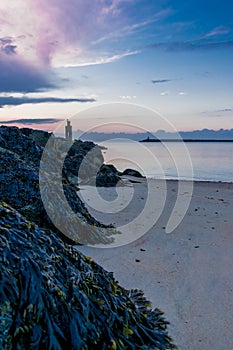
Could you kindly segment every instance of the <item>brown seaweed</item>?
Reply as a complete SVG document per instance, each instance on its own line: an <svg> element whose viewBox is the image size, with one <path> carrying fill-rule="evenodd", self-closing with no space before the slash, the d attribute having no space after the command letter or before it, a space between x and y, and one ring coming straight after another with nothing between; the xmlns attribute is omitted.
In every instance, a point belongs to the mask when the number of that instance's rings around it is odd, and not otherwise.
<svg viewBox="0 0 233 350"><path fill-rule="evenodd" d="M6 204L0 203L0 268L1 272L0 293L0 348L8 350L43 349L55 350L68 349L80 350L93 349L175 349L167 332L167 323L159 309L151 310L150 304L139 290L127 290L121 287L114 278L112 273L106 271L88 257L83 256L75 247L64 242L52 230L44 230L26 220L23 216Z"/></svg>

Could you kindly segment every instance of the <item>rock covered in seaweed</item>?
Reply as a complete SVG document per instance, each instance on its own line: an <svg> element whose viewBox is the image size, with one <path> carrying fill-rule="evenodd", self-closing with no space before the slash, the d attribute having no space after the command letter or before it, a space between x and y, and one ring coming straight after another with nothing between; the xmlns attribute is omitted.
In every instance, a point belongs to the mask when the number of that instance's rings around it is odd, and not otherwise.
<svg viewBox="0 0 233 350"><path fill-rule="evenodd" d="M43 150L40 146L36 144L32 137L30 137L26 134L24 134L22 130L16 127L0 126L0 147L8 150L13 152L19 156L23 160L28 163L33 164L38 167L39 167L40 160Z"/></svg>
<svg viewBox="0 0 233 350"><path fill-rule="evenodd" d="M114 165L103 164L100 168L97 174L96 181L96 186L99 187L113 187L117 185L123 185L123 184L120 177L121 173L116 169Z"/></svg>
<svg viewBox="0 0 233 350"><path fill-rule="evenodd" d="M72 350L113 349L158 349L162 350L174 348L166 331L167 323L158 309L152 311L142 292L137 290L129 291L119 286L113 277L112 273L107 272L88 257L83 256L76 248L63 242L59 237L50 230L44 230L24 218L15 210L4 203L0 203L0 268L1 272L0 293L0 348L9 350L14 349L20 350L29 349L51 349L55 350L68 349Z"/></svg>
<svg viewBox="0 0 233 350"><path fill-rule="evenodd" d="M29 128L21 128L20 131L25 135L32 139L36 144L36 145L41 147L45 147L46 144L48 140L52 134L46 131L42 130L37 130Z"/></svg>
<svg viewBox="0 0 233 350"><path fill-rule="evenodd" d="M92 142L78 140L74 140L71 147L68 152L67 156L64 163L64 168L67 172L67 173L75 176L79 175L80 179L85 179L90 178L97 175L98 170L104 162L104 159L100 147ZM82 166L80 166L82 162Z"/></svg>
<svg viewBox="0 0 233 350"><path fill-rule="evenodd" d="M41 159L44 149L41 145L49 138L50 134L42 131L34 131L30 132L30 129L20 129L16 127L8 127L0 126L0 201L5 201L27 218L42 227L55 228L44 208L41 198L41 189L39 185L39 173ZM54 214L58 219L61 227L64 220L68 220L69 213L62 204L62 198L63 192L71 209L70 211L78 216L80 223L89 223L88 230L85 230L85 225L80 225L78 232L85 231L86 239L86 243L107 243L113 241L107 235L106 226L100 223L91 216L83 203L77 194L77 187L70 181L69 177L76 172L78 172L78 167L89 152L94 148L95 163L92 158L86 157L89 163L88 167L97 172L98 167L103 163L103 157L101 151L93 142L87 142L75 141L72 146L66 142L66 140L53 137L51 142L55 142L57 147L48 155L49 167L44 175L42 180L47 184L52 181L54 191L52 195L49 190L46 193L47 199L51 204L56 203ZM62 193L56 190L57 179L56 178L56 170L59 160L63 167L62 180ZM75 234L74 228L68 237L75 243L80 243L80 236ZM64 166L62 160L62 151L68 147L68 151ZM82 243L85 243L83 238Z"/></svg>
<svg viewBox="0 0 233 350"><path fill-rule="evenodd" d="M125 169L122 174L124 177L124 175L136 177L141 178L145 177L138 171L133 169Z"/></svg>
<svg viewBox="0 0 233 350"><path fill-rule="evenodd" d="M117 185L124 185L124 184L121 179L121 172L120 172L116 169L114 165L108 164L102 164L99 168L96 175L89 178L85 179L87 180L82 180L81 185L90 185L100 187L114 187Z"/></svg>

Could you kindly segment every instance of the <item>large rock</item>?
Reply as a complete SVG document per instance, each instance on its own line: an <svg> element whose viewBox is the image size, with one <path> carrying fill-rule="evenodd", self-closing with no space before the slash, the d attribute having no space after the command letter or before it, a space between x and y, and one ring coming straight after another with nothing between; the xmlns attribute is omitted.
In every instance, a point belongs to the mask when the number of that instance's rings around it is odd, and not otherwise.
<svg viewBox="0 0 233 350"><path fill-rule="evenodd" d="M103 164L100 168L98 172L98 174L109 174L113 173L111 174L121 175L121 171L120 173L115 166L111 164Z"/></svg>
<svg viewBox="0 0 233 350"><path fill-rule="evenodd" d="M113 239L112 235L113 231L93 218L89 213L77 193L79 183L89 184L102 187L110 187L124 184L120 177L121 173L112 165L103 164L104 160L100 147L91 142L84 142L76 140L72 143L63 138L59 138L46 132L38 130L34 131L26 128L22 129L15 127L2 127L0 129L0 200L6 201L28 219L33 221L42 227L49 227L55 230L54 226L74 242L84 244L110 243ZM133 176L139 176L136 171L130 170ZM73 221L73 225L67 224Z"/></svg>
<svg viewBox="0 0 233 350"><path fill-rule="evenodd" d="M106 226L100 223L91 216L83 203L77 194L77 186L70 182L68 174L73 174L69 167L64 167L62 174L57 173L60 165L62 169L62 151L70 147L64 139L51 138L56 147L48 150L46 158L48 165L46 169L40 176L40 183L42 187L39 186L39 174L42 154L44 150L43 146L38 146L27 131L27 135L21 130L15 127L0 127L0 201L6 201L28 219L33 221L41 227L49 227L58 232L53 225L54 222L57 228L64 233L61 228L66 227L69 222L73 220L74 216L78 219L77 223L78 227L70 225L66 230L69 239L76 243L89 243L93 244L102 243L108 243L112 241L110 237ZM96 166L97 170L102 160L98 148L92 143L81 142L76 142L70 149L66 158L69 158L69 152L81 159L93 148L99 157L99 162ZM50 210L49 217L44 207L44 200L48 203ZM59 183L59 175L62 176ZM43 204L41 196L43 194ZM65 204L67 199L68 205Z"/></svg>
<svg viewBox="0 0 233 350"><path fill-rule="evenodd" d="M128 175L126 176L131 176L139 178L144 178L144 177L139 171L132 169L126 169L122 172L122 176Z"/></svg>
<svg viewBox="0 0 233 350"><path fill-rule="evenodd" d="M82 179L81 185L87 185L101 187L114 187L117 185L123 186L124 184L120 177L121 173L116 169L114 165L102 164L104 165L101 165L96 174L90 178L88 176L86 179Z"/></svg>
<svg viewBox="0 0 233 350"><path fill-rule="evenodd" d="M14 127L0 126L0 147L4 148L15 153L23 160L31 164L35 164L35 166L39 166L40 159L43 151L41 147L37 145L33 139L23 133L20 128Z"/></svg>
<svg viewBox="0 0 233 350"><path fill-rule="evenodd" d="M113 349L146 349L174 349L166 330L167 324L160 310L156 309L152 311L149 303L144 297L141 291L135 290L130 291L120 287L113 277L112 273L107 272L88 257L83 256L77 249L65 243L50 230L41 229L33 223L28 221L5 203L0 203L0 271L1 275L0 288L0 349L21 350L29 349L33 350L46 349L60 350L65 349L76 350Z"/></svg>
<svg viewBox="0 0 233 350"><path fill-rule="evenodd" d="M36 130L28 128L23 128L21 129L20 129L23 134L31 138L38 146L45 147L46 144L48 140L52 134L46 131L40 130Z"/></svg>
<svg viewBox="0 0 233 350"><path fill-rule="evenodd" d="M65 157L64 168L65 170L75 176L78 176L80 179L85 180L97 175L96 174L104 162L104 159L100 147L96 145L92 142L86 141L84 142L79 140L75 140L69 150L66 159Z"/></svg>
<svg viewBox="0 0 233 350"><path fill-rule="evenodd" d="M120 177L121 173L116 169L114 165L108 164L103 164L99 169L96 178L96 186L99 187L113 187L117 185L123 185L123 183Z"/></svg>

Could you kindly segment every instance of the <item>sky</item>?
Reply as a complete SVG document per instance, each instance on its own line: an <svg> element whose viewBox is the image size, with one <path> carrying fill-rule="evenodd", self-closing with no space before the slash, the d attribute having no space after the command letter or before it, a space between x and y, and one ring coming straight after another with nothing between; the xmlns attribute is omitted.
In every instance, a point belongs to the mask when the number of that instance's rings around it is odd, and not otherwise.
<svg viewBox="0 0 233 350"><path fill-rule="evenodd" d="M27 119L32 121L30 125L50 129L56 126L59 120L81 114L79 129L89 128L96 108L104 104L105 110L99 119L106 122L142 123L144 116L142 110L155 110L178 130L233 128L233 0L222 1L216 0L186 0L58 0L1 0L0 5L0 122L20 119L22 124L28 125ZM161 128L159 121L148 114L146 127L154 131ZM115 114L117 104L122 104L126 109L133 105L132 113L124 113L122 108ZM132 114L135 110L134 106L140 106L133 119ZM90 109L92 117L87 114ZM170 129L165 124L164 129ZM129 130L124 125L123 130Z"/></svg>

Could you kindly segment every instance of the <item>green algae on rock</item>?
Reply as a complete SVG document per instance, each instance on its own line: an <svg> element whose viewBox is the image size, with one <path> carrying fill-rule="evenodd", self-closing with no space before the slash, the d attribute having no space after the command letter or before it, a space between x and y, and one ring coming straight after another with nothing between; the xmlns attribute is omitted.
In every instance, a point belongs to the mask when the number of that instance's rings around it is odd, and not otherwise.
<svg viewBox="0 0 233 350"><path fill-rule="evenodd" d="M158 308L152 311L149 303L144 297L141 291L135 290L129 291L119 286L112 273L106 271L88 257L83 256L76 248L64 242L51 230L44 230L27 220L5 203L0 203L0 268L1 272L0 295L0 348L8 350L43 349L59 350L64 349L78 350L107 349L175 349L167 332L167 324Z"/></svg>

